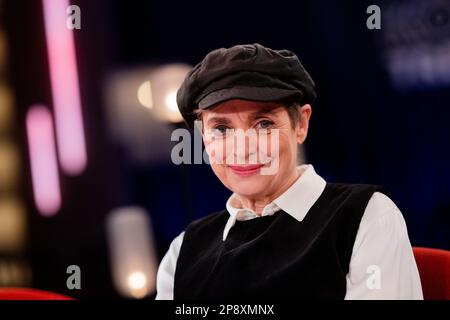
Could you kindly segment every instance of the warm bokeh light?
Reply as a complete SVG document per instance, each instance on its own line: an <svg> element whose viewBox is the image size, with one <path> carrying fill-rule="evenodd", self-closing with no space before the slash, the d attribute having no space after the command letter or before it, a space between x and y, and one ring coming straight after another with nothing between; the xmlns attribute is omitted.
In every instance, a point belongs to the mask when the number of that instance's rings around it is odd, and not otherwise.
<svg viewBox="0 0 450 320"><path fill-rule="evenodd" d="M165 65L153 70L152 71L149 76L152 84L152 91L153 103L152 114L162 121L175 123L180 122L183 120L177 105L176 98L177 91L184 79L187 73L191 70L190 66L182 64L168 64L170 65Z"/></svg>
<svg viewBox="0 0 450 320"><path fill-rule="evenodd" d="M52 118L50 112L46 107L39 105L35 105L29 108L26 118L27 136L28 142L34 198L36 206L41 214L45 216L51 216L57 213L61 205L61 197L58 170L56 156Z"/></svg>
<svg viewBox="0 0 450 320"><path fill-rule="evenodd" d="M151 109L153 106L153 101L151 85L150 81L146 81L140 85L138 89L138 94L137 92L139 102L145 107Z"/></svg>
<svg viewBox="0 0 450 320"><path fill-rule="evenodd" d="M4 259L5 260L0 260L0 287L26 287L31 285L32 275L32 271L30 267L25 263L21 261Z"/></svg>
<svg viewBox="0 0 450 320"><path fill-rule="evenodd" d="M119 293L123 296L131 298L142 298L152 293L156 290L156 274L158 262L155 253L150 219L148 213L143 209L139 207L125 207L114 210L108 217L106 223L108 235L113 281Z"/></svg>
<svg viewBox="0 0 450 320"><path fill-rule="evenodd" d="M128 283L130 288L134 290L138 290L144 288L146 284L146 279L145 275L141 272L133 272L128 278Z"/></svg>
<svg viewBox="0 0 450 320"><path fill-rule="evenodd" d="M171 90L173 91L169 91L166 95L165 104L171 112L172 111L177 111L178 109L177 103L176 100L176 90Z"/></svg>
<svg viewBox="0 0 450 320"><path fill-rule="evenodd" d="M43 0L43 4L45 28L50 74L55 120L59 159L64 172L71 175L78 175L84 170L87 164L87 160L80 94L79 89L77 66L73 32L66 27L66 23L67 15L66 10L69 5L69 0Z"/></svg>
<svg viewBox="0 0 450 320"><path fill-rule="evenodd" d="M0 84L0 132L6 130L10 128L12 123L13 105L11 90L4 85L5 84Z"/></svg>
<svg viewBox="0 0 450 320"><path fill-rule="evenodd" d="M147 285L147 279L144 273L140 272L134 272L129 275L128 279L128 283L130 290L131 294L136 298L141 298L145 297L148 293L148 291L146 287Z"/></svg>
<svg viewBox="0 0 450 320"><path fill-rule="evenodd" d="M0 252L4 253L7 252L14 252L22 250L24 246L26 238L26 220L25 209L19 200L11 197L0 197Z"/></svg>
<svg viewBox="0 0 450 320"><path fill-rule="evenodd" d="M167 93L176 92L176 87L165 86L160 85L165 82L163 77L158 77L160 67L148 66L135 66L131 68L127 68L113 72L105 78L104 88L106 108L106 114L109 134L116 143L120 144L125 158L132 163L142 166L159 165L170 161L172 125L169 117L174 116L174 120L180 121L180 114L176 105L174 94L167 98ZM175 111L166 107L166 101L170 101ZM182 65L184 70L191 70L186 65Z"/></svg>
<svg viewBox="0 0 450 320"><path fill-rule="evenodd" d="M0 191L5 190L13 190L17 187L19 179L19 171L20 159L16 145L10 142L2 141L0 138Z"/></svg>

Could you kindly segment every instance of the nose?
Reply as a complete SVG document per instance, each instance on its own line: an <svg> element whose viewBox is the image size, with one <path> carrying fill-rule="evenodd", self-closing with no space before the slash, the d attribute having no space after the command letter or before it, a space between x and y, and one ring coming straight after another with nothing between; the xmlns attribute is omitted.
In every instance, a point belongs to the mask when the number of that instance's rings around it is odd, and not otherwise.
<svg viewBox="0 0 450 320"><path fill-rule="evenodd" d="M257 154L258 144L256 131L252 129L245 130L237 129L233 136L234 143L233 150L232 154L236 164L257 164Z"/></svg>

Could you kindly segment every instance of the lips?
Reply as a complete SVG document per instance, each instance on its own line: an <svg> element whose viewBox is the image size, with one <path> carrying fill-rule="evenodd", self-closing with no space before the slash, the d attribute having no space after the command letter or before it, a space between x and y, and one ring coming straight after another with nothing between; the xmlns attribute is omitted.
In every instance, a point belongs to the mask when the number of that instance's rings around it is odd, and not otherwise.
<svg viewBox="0 0 450 320"><path fill-rule="evenodd" d="M256 164L254 165L231 165L229 166L233 173L240 176L248 176L253 175L259 173L260 168L264 166L261 164Z"/></svg>

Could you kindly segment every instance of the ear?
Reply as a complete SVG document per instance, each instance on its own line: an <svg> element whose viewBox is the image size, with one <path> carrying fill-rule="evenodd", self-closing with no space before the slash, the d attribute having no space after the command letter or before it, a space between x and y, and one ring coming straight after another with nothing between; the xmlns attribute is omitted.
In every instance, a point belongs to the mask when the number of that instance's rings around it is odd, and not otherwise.
<svg viewBox="0 0 450 320"><path fill-rule="evenodd" d="M299 108L299 120L296 127L296 137L297 141L299 144L303 144L306 139L308 133L309 123L310 118L312 113L312 109L310 104L305 104Z"/></svg>

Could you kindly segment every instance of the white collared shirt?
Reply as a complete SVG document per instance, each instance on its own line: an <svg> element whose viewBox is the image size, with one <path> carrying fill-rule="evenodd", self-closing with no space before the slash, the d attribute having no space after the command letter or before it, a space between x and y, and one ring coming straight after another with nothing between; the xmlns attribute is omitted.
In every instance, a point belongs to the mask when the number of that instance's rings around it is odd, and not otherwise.
<svg viewBox="0 0 450 320"><path fill-rule="evenodd" d="M369 201L364 213L355 239L348 273L346 277L347 286L346 299L423 299L420 278L407 232L406 224L400 211L390 198L379 192L375 192ZM260 217L251 209L241 207L237 194L232 194L227 202L226 207L230 215L223 232L223 241L225 241L230 230L237 220L247 220L275 214L281 209L299 221L303 220L306 215L325 189L326 181L316 173L312 165L305 164L297 168L301 174L297 181L275 200L264 207ZM172 242L168 251L161 261L157 274L157 300L173 300L174 277L177 260L184 236L184 230Z"/></svg>

